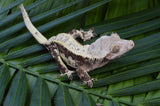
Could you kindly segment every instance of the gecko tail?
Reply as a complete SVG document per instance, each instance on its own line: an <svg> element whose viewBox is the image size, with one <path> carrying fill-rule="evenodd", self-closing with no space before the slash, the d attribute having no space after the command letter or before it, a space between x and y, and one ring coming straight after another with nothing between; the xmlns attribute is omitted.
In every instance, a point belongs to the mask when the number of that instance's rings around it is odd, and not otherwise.
<svg viewBox="0 0 160 106"><path fill-rule="evenodd" d="M27 13L22 3L19 7L21 10L22 15L24 20L24 22L27 28L37 41L41 44L46 44L47 43L47 39L39 32L31 22Z"/></svg>

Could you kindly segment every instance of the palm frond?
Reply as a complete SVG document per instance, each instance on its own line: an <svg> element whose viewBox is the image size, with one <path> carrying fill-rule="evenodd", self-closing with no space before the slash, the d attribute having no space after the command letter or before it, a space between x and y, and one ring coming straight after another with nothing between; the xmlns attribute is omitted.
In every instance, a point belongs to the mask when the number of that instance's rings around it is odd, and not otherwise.
<svg viewBox="0 0 160 106"><path fill-rule="evenodd" d="M160 51L159 47L160 35L159 31L160 25L160 7L159 9L160 2L156 0L151 1L147 0L124 1L118 0L89 0L62 0L58 1L48 0L42 0L35 2L31 0L25 1L24 3L33 23L38 29L41 32L47 37L52 36L60 32L65 32L77 28L83 28L87 30L90 27L95 27L95 32L99 34L115 32L118 32L121 38L134 39L135 45L134 49L126 54L125 56L112 61L108 64L101 68L94 70L89 73L92 77L98 78L92 89L88 89L86 85L82 86L76 74L74 74L74 81L69 81L66 76L57 79L55 75L59 74L58 68L54 60L45 48L37 43L32 36L26 29L22 19L20 10L18 9L18 5L24 1L20 0L15 2L11 1L6 4L0 4L0 8L4 7L0 11L0 86L0 98L0 105L8 106L9 105L17 106L32 105L44 105L49 106L53 105L62 106L96 106L96 104L101 104L109 106L115 106L119 105L126 106L131 106L139 104L144 105L152 104L159 105L160 93L159 79L160 77L159 71ZM96 38L86 43L90 43L97 39ZM97 13L96 17L93 13ZM135 10L132 10L134 6Z"/></svg>

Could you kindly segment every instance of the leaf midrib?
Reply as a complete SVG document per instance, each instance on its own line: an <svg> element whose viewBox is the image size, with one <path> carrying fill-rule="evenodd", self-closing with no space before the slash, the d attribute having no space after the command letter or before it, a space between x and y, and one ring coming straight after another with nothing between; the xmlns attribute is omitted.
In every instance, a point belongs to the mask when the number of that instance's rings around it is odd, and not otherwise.
<svg viewBox="0 0 160 106"><path fill-rule="evenodd" d="M20 76L18 80L18 83L16 91L13 102L12 106L14 106L14 104L17 94L20 83L20 80L22 76L22 71L20 71Z"/></svg>
<svg viewBox="0 0 160 106"><path fill-rule="evenodd" d="M8 63L1 59L0 58L0 63L4 63L5 65L5 63L9 65L7 66L13 67L11 68L19 69L19 71L23 71L21 70L25 71L25 73L31 74L33 76L42 77L40 75L29 70L23 68L19 66L13 65L15 64ZM57 84L61 84L66 86L72 89L74 89L78 91L83 91L81 92L86 91L85 89L77 87L78 86L73 86L69 84L64 83L57 80L52 79L48 79L50 78L44 76L43 79L50 81ZM96 93L92 91L87 91L89 94L103 98L108 100L112 100L112 98L104 95L102 95L98 93ZM127 104L132 106L132 104L129 103ZM123 103L123 101L120 102ZM126 104L125 101L124 104Z"/></svg>

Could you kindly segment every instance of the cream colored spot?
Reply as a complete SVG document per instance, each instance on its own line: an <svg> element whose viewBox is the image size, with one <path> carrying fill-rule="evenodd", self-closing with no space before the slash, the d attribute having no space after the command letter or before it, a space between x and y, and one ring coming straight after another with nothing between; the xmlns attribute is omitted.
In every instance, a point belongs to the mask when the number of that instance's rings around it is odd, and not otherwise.
<svg viewBox="0 0 160 106"><path fill-rule="evenodd" d="M76 65L75 61L75 59L74 61L70 55L68 58L69 63L73 66L75 67L75 63Z"/></svg>
<svg viewBox="0 0 160 106"><path fill-rule="evenodd" d="M84 77L84 74L81 73L80 76L83 77Z"/></svg>

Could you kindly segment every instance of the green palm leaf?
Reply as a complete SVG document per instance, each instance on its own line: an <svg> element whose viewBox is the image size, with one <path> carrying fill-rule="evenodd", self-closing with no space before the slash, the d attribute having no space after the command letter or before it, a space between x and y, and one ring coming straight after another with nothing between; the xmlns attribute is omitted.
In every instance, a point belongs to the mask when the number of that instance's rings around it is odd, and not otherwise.
<svg viewBox="0 0 160 106"><path fill-rule="evenodd" d="M68 87L66 87L63 85L59 85L57 89L57 90L55 98L55 105L58 106L74 106L75 105L69 92L67 88Z"/></svg>
<svg viewBox="0 0 160 106"><path fill-rule="evenodd" d="M34 105L38 106L43 105L51 106L51 97L48 86L44 80L40 78L37 78L37 80L34 87L31 97L31 100L30 105L32 106L36 106Z"/></svg>
<svg viewBox="0 0 160 106"><path fill-rule="evenodd" d="M1 68L0 71L0 84L2 84L3 85L0 90L0 104L2 101L3 97L5 93L5 89L6 89L8 82L9 84L10 77L9 68L6 63L5 65L4 63L4 65L0 67Z"/></svg>
<svg viewBox="0 0 160 106"><path fill-rule="evenodd" d="M89 96L91 95L89 95L84 92L83 92L80 97L80 98L78 106L96 106L95 103L95 101Z"/></svg>
<svg viewBox="0 0 160 106"><path fill-rule="evenodd" d="M159 80L160 76L159 72L160 52L159 46L160 42L160 35L159 31L160 25L160 7L159 9L160 2L156 0L151 1L147 0L136 0L132 1L124 0L89 0L62 0L58 1L48 0L40 0L35 2L31 0L24 1L24 0L17 1L9 0L4 1L0 1L0 86L0 105L8 106L12 105L15 106L34 105L39 106L43 105L48 106L54 105L59 106L96 106L96 104L102 104L105 106L116 106L120 105L124 106L143 105L160 105L160 91ZM25 27L18 4L23 3L32 21L35 25L47 38L62 32L68 32L76 28L81 29L79 28L87 29L91 27L95 27L95 32L99 34L117 32L123 38L130 39L134 39L135 45L134 49L124 55L126 56L112 61L103 67L92 71L89 74L93 77L97 78L92 89L90 89L86 86L81 85L81 82L75 73L73 81L69 81L66 76L56 78L56 76L60 74L57 66L53 58L43 46L39 45ZM90 43L96 40L97 38L84 43Z"/></svg>
<svg viewBox="0 0 160 106"><path fill-rule="evenodd" d="M8 92L6 97L4 101L4 105L6 106L11 105L21 106L25 104L25 102L27 94L27 81L25 73L22 71L18 71L12 81Z"/></svg>

